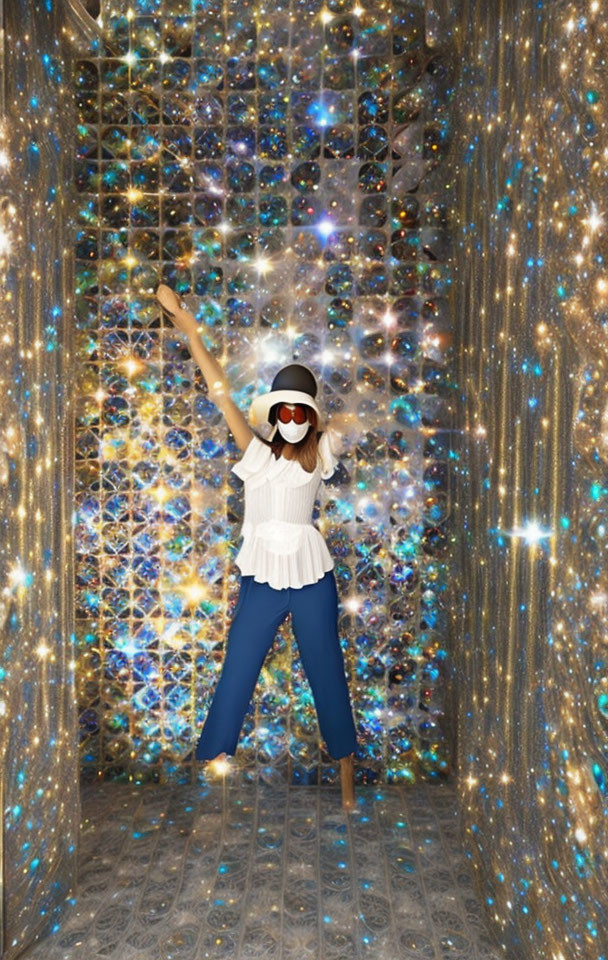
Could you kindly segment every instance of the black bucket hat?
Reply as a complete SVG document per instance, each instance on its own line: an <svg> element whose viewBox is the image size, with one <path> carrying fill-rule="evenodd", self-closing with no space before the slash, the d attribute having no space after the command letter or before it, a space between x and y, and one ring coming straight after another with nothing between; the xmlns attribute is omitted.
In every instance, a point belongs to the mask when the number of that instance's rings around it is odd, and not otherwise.
<svg viewBox="0 0 608 960"><path fill-rule="evenodd" d="M298 403L309 406L315 410L321 427L322 416L315 400L317 393L317 383L314 375L310 369L303 364L293 363L280 369L273 379L270 391L259 395L252 401L249 412L249 419L252 427L258 427L262 424L268 424L272 426L268 439L272 439L277 428L276 417L276 411L272 411L273 407L282 402L290 404Z"/></svg>

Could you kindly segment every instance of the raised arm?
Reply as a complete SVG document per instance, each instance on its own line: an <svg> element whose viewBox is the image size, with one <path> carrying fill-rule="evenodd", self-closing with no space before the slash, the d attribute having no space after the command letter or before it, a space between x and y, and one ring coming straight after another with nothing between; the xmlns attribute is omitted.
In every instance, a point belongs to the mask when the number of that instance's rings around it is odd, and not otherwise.
<svg viewBox="0 0 608 960"><path fill-rule="evenodd" d="M209 397L223 413L239 449L245 450L253 436L253 432L242 413L230 395L230 387L221 364L205 347L198 333L196 320L192 314L182 308L174 291L166 285L160 284L156 292L157 298L176 327L186 333L192 355L198 364L206 381Z"/></svg>

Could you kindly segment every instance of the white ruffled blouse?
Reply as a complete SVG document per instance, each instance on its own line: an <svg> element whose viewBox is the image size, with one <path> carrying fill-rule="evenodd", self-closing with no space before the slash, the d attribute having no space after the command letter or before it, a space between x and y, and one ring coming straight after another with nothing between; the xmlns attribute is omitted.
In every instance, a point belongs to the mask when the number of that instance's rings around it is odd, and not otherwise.
<svg viewBox="0 0 608 960"><path fill-rule="evenodd" d="M336 469L342 446L341 434L329 427L321 433L318 444L318 460L314 471L308 473L296 459L276 458L270 447L254 434L242 456L232 467L232 471L244 481L245 506L242 529L243 543L235 558L242 575L253 575L255 581L269 583L274 589L297 588L317 581L335 565L321 532L312 524L312 513L321 479L329 479Z"/></svg>

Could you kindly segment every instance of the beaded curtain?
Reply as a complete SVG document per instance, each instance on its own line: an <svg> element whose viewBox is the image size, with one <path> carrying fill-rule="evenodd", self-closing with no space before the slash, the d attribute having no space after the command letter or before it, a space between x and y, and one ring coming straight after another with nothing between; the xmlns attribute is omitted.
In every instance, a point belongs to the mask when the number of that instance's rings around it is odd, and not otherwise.
<svg viewBox="0 0 608 960"><path fill-rule="evenodd" d="M450 165L458 184L454 277L458 295L457 379L465 397L462 450L455 485L461 580L453 607L458 683L458 776L464 844L476 870L488 920L511 959L604 960L608 955L607 901L608 727L606 520L608 283L606 276L607 159L608 155L607 92L608 16L601 0L543 3L504 0L494 5L473 0L453 10L442 1L432 22L455 37L459 64L458 115Z"/></svg>
<svg viewBox="0 0 608 960"><path fill-rule="evenodd" d="M37 937L55 928L76 882L79 817L78 748L75 676L72 519L74 480L72 304L73 292L73 249L75 116L70 78L75 54L94 34L94 24L77 4L15 0L0 6L0 410L0 803L2 811L0 846L0 955L11 960Z"/></svg>
<svg viewBox="0 0 608 960"><path fill-rule="evenodd" d="M357 775L362 781L438 779L450 774L449 739L443 726L446 664L452 402L448 191L443 161L449 140L450 62L426 41L423 3L279 0L270 6L238 0L134 0L129 4L102 3L102 40L84 53L73 78L80 117L76 183L80 197L76 294L79 381L77 421L76 613L78 628L83 776L148 780L183 774L181 759L198 737L217 681L238 586L235 556L243 507L243 485L229 469L240 454L191 357L185 339L161 313L153 293L160 281L173 287L197 318L200 336L226 369L235 400L244 412L283 364L300 360L317 374L324 411L351 411L358 425L337 473L320 490L314 517L334 557L340 605L339 626L358 733ZM312 697L287 620L281 627L261 673L237 748L246 775L302 783L335 780L339 772L320 741Z"/></svg>

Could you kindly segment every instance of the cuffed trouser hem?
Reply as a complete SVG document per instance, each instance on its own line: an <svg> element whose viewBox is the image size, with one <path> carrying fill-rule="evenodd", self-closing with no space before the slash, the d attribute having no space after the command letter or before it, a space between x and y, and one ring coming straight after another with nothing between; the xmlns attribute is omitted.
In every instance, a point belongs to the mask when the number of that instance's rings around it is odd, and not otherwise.
<svg viewBox="0 0 608 960"><path fill-rule="evenodd" d="M242 576L237 604L227 638L226 651L221 673L195 752L198 760L211 759L223 752L234 756L246 712L266 656L274 641L279 626L291 611L293 629L303 667L312 691L321 734L332 758L339 759L356 751L357 741L337 624L338 598L334 574L330 569L320 580L302 587L277 590L248 576Z"/></svg>

